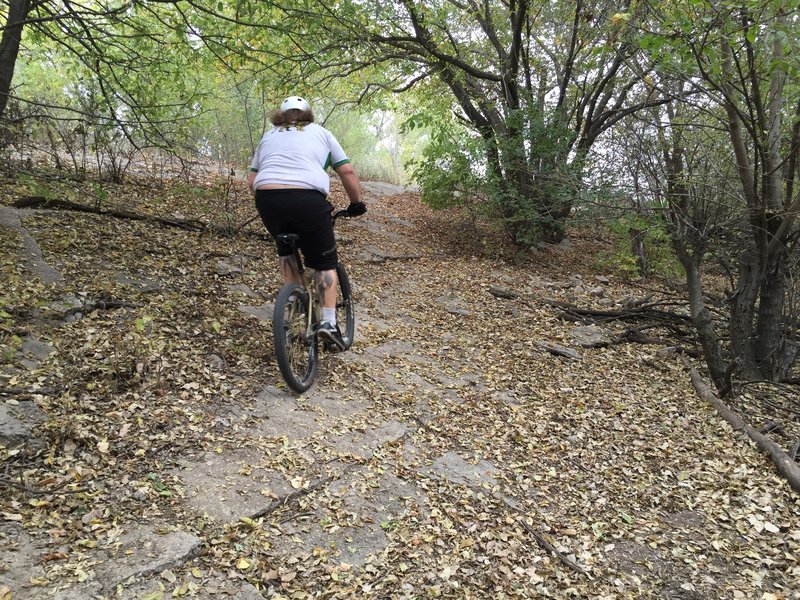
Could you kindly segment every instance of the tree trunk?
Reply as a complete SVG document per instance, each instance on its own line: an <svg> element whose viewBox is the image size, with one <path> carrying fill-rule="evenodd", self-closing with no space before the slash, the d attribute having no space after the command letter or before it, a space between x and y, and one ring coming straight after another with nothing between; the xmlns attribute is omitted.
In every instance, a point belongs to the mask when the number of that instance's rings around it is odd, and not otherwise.
<svg viewBox="0 0 800 600"><path fill-rule="evenodd" d="M704 357L711 378L718 391L726 389L728 385L727 366L716 331L714 321L710 312L705 305L702 284L698 262L692 254L688 252L682 241L673 238L672 245L681 263L685 268L691 318L703 350Z"/></svg>
<svg viewBox="0 0 800 600"><path fill-rule="evenodd" d="M754 334L752 329L760 277L758 261L751 251L746 251L739 256L739 272L737 288L731 295L729 299L731 307L729 328L731 337L731 348L733 353L741 362L744 378L751 380L757 380L761 378L761 373L757 365L753 344Z"/></svg>
<svg viewBox="0 0 800 600"><path fill-rule="evenodd" d="M0 43L0 119L4 116L10 96L12 82L20 46L25 21L31 8L31 0L9 0L9 10L5 26Z"/></svg>
<svg viewBox="0 0 800 600"><path fill-rule="evenodd" d="M765 379L772 381L780 380L780 373L787 371L781 363L783 356L782 350L785 327L783 312L785 297L786 269L787 255L784 245L777 245L776 250L767 257L767 268L761 284L757 317L754 354L760 372Z"/></svg>
<svg viewBox="0 0 800 600"><path fill-rule="evenodd" d="M631 252L636 259L640 277L643 279L647 277L648 273L648 267L645 250L644 236L645 234L644 230L632 227L629 230L629 234L631 246Z"/></svg>

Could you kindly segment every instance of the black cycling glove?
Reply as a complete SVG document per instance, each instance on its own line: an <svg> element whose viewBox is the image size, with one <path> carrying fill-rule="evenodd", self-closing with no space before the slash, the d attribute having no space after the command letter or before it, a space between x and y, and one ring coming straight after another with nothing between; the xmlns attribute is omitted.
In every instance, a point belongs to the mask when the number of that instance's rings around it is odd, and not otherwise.
<svg viewBox="0 0 800 600"><path fill-rule="evenodd" d="M347 209L347 213L348 217L354 217L362 215L367 212L367 205L363 202L355 202L348 205Z"/></svg>

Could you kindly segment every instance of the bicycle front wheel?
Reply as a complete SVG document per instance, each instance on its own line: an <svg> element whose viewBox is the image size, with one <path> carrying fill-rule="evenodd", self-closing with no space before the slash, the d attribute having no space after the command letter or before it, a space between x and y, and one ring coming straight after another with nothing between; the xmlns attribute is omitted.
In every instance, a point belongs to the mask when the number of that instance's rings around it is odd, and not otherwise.
<svg viewBox="0 0 800 600"><path fill-rule="evenodd" d="M316 335L309 326L309 295L299 284L286 284L281 289L276 299L273 314L273 333L275 353L280 372L290 388L300 394L311 388L316 372L317 366L317 342Z"/></svg>
<svg viewBox="0 0 800 600"><path fill-rule="evenodd" d="M355 330L355 322L354 305L352 295L352 291L348 275L343 264L339 263L336 268L338 280L336 306L336 317L342 336L345 345L345 349L349 349L353 342Z"/></svg>

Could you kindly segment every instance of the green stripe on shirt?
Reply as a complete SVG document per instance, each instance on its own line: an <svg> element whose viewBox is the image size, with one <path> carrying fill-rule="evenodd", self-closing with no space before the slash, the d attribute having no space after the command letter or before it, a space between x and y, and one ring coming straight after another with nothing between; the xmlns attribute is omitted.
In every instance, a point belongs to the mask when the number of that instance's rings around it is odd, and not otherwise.
<svg viewBox="0 0 800 600"><path fill-rule="evenodd" d="M341 166L350 162L347 158L342 160L337 163L332 165L331 158L331 154L329 153L326 160L325 164L323 166L323 170L327 170L331 165L335 169Z"/></svg>

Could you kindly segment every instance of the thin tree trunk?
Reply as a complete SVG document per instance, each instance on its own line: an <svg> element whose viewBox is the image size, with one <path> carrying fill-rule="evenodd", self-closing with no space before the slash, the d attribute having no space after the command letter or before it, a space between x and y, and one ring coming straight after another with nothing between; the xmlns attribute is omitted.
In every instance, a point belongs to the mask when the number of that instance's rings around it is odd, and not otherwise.
<svg viewBox="0 0 800 600"><path fill-rule="evenodd" d="M5 26L0 43L0 118L4 116L10 96L12 82L21 41L25 20L31 8L31 0L9 0L9 10Z"/></svg>
<svg viewBox="0 0 800 600"><path fill-rule="evenodd" d="M736 290L732 293L729 299L731 307L729 328L731 336L731 348L733 353L741 362L744 377L751 380L761 379L761 374L756 361L753 341L754 337L753 324L755 307L758 290L758 283L760 279L759 262L751 251L745 251L739 258L739 272Z"/></svg>
<svg viewBox="0 0 800 600"><path fill-rule="evenodd" d="M681 263L685 267L689 299L689 305L691 318L703 350L704 357L711 378L718 391L728 388L727 366L716 331L714 321L710 312L705 305L698 261L687 250L681 241L673 240L673 247Z"/></svg>
<svg viewBox="0 0 800 600"><path fill-rule="evenodd" d="M648 267L645 250L644 235L644 230L632 227L629 230L629 234L631 246L631 252L636 259L640 277L641 279L645 279L648 274Z"/></svg>

